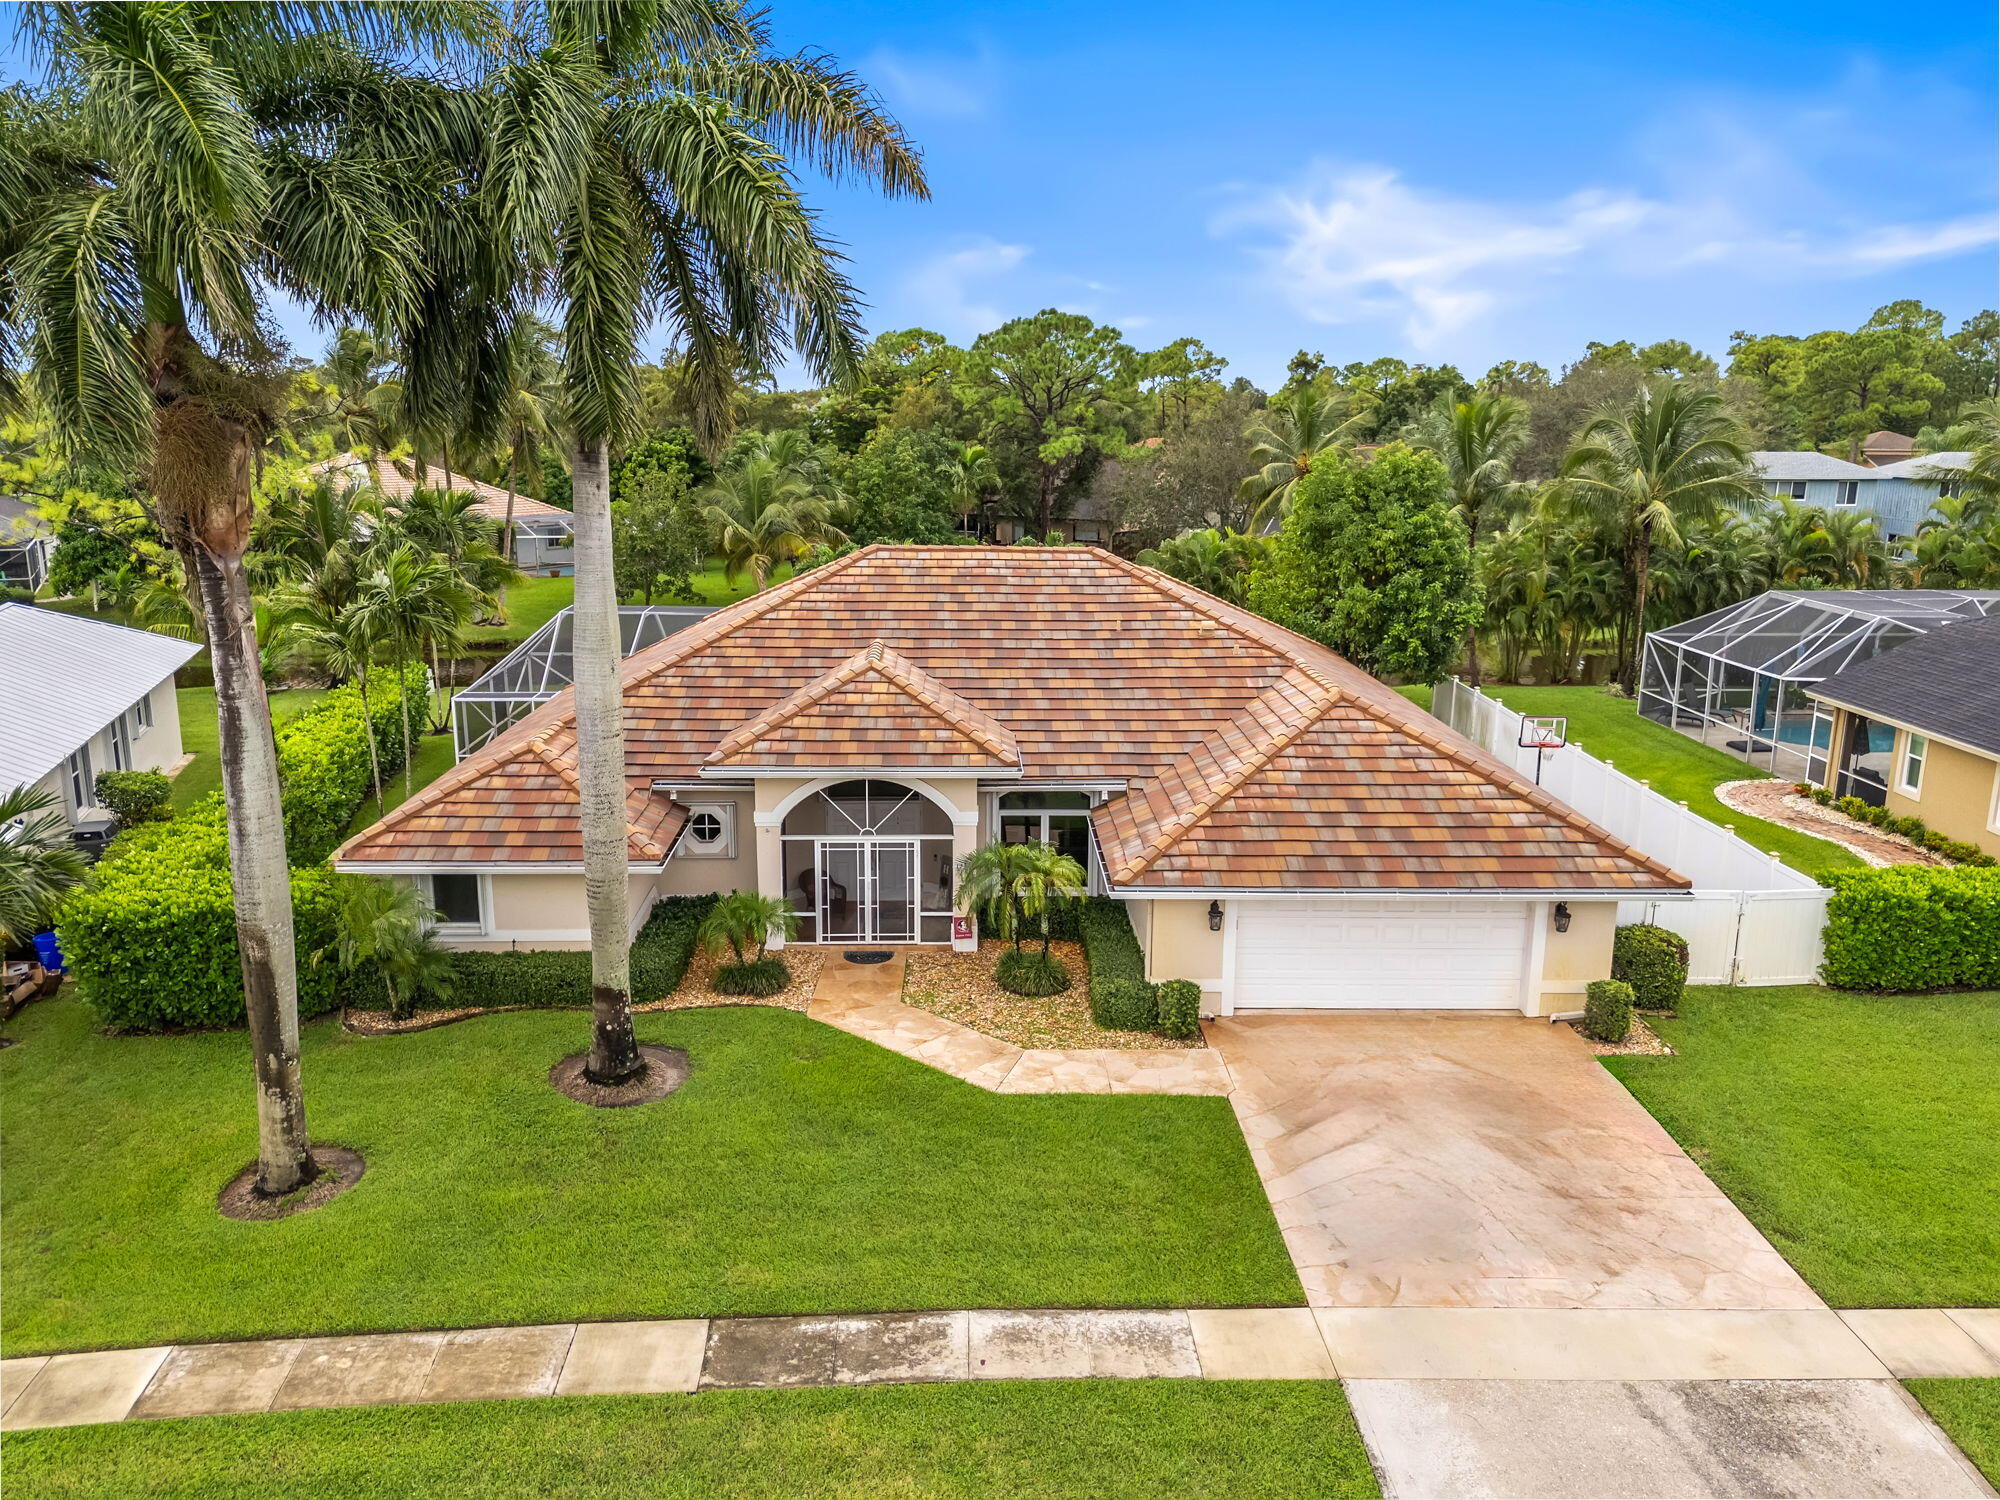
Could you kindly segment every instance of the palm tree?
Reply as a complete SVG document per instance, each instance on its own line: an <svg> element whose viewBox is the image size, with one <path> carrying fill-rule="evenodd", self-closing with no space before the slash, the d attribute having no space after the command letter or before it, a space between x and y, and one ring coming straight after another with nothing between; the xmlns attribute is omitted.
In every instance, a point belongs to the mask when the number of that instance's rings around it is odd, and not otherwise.
<svg viewBox="0 0 2000 1500"><path fill-rule="evenodd" d="M1252 505L1245 529L1261 534L1272 521L1288 513L1296 485L1310 470L1314 459L1326 449L1346 446L1364 412L1351 409L1347 394L1331 392L1312 382L1273 397L1261 420L1250 423L1244 435L1260 468L1241 482L1240 495Z"/></svg>
<svg viewBox="0 0 2000 1500"><path fill-rule="evenodd" d="M400 537L441 563L453 573L463 587L469 616L490 610L507 584L520 580L520 572L492 543L493 525L477 508L479 500L475 492L427 488L416 488L391 515L391 527L381 535L385 543ZM441 659L447 636L456 639L457 626L440 635L432 634L428 641L433 692L438 696L431 726L436 732L447 725L450 687L444 682Z"/></svg>
<svg viewBox="0 0 2000 1500"><path fill-rule="evenodd" d="M957 869L956 898L958 912L968 915L979 914L991 920L994 936L1002 942L1010 941L1018 952L1025 918L1021 910L1019 885L1024 866L1023 852L1027 846L994 840L968 854L960 861Z"/></svg>
<svg viewBox="0 0 2000 1500"><path fill-rule="evenodd" d="M1246 533L1209 528L1187 532L1138 553L1134 560L1234 604L1243 604L1250 575L1269 549L1266 540Z"/></svg>
<svg viewBox="0 0 2000 1500"><path fill-rule="evenodd" d="M593 952L593 1033L584 1077L597 1084L620 1084L644 1072L630 1017L628 846L616 587L611 548L609 447L629 432L638 392L639 338L658 320L684 356L697 439L712 453L719 442L739 367L774 368L786 336L815 374L846 379L858 363L856 298L785 167L788 150L839 176L868 179L890 194L926 195L919 158L863 85L816 55L774 56L761 18L746 12L682 0L630 0L601 6L522 4L509 56L491 78L487 149L479 176L489 217L534 282L554 298L562 331L564 409L575 503L574 691L585 873Z"/></svg>
<svg viewBox="0 0 2000 1500"><path fill-rule="evenodd" d="M1684 522L1713 520L1726 508L1751 505L1759 498L1743 433L1719 392L1672 380L1644 383L1626 405L1601 407L1580 433L1562 465L1563 486L1576 505L1621 547L1627 574L1628 600L1618 677L1624 692L1635 693L1649 591L1648 573L1655 537L1677 542Z"/></svg>
<svg viewBox="0 0 2000 1500"><path fill-rule="evenodd" d="M718 475L705 492L704 514L716 530L718 551L723 560L726 580L733 583L745 573L751 574L760 593L777 567L797 561L814 544L836 545L846 538L831 522L829 502L814 493L807 480L768 456L751 456L734 468Z"/></svg>
<svg viewBox="0 0 2000 1500"><path fill-rule="evenodd" d="M507 496L501 531L501 554L509 562L514 561L514 516L520 473L540 473L543 451L556 443L559 429L557 414L560 402L560 364L554 349L555 330L531 314L520 317L510 327L504 348L505 386L504 409L500 417L499 442L506 448L505 485ZM505 584L495 594L495 615L505 623Z"/></svg>
<svg viewBox="0 0 2000 1500"><path fill-rule="evenodd" d="M774 931L788 939L796 935L799 922L787 898L762 895L752 891L735 891L717 901L697 930L697 942L704 952L715 953L729 947L737 964L765 961L769 939Z"/></svg>
<svg viewBox="0 0 2000 1500"><path fill-rule="evenodd" d="M1466 401L1440 406L1412 426L1407 436L1413 445L1437 453L1448 471L1455 509L1467 527L1469 546L1478 547L1483 523L1514 490L1510 463L1529 435L1526 404L1500 393L1481 391ZM1481 681L1476 626L1467 632L1467 680L1476 687Z"/></svg>
<svg viewBox="0 0 2000 1500"><path fill-rule="evenodd" d="M355 681L366 725L374 803L379 810L383 798L382 772L369 693L368 668L381 646L378 613L352 607L352 603L332 609L323 599L293 584L276 590L270 598L276 638L319 663L337 681Z"/></svg>
<svg viewBox="0 0 2000 1500"><path fill-rule="evenodd" d="M473 607L473 595L448 562L430 554L409 541L390 534L367 557L347 626L360 638L378 640L388 647L397 668L402 702L403 774L405 798L413 794L414 735L409 700L409 666L422 661L428 647L433 657L457 648Z"/></svg>
<svg viewBox="0 0 2000 1500"><path fill-rule="evenodd" d="M443 146L460 127L449 84L406 73L409 55L453 47L486 13L463 6L386 6L328 0L315 5L40 4L29 13L28 35L55 83L44 95L10 91L0 121L0 275L60 447L107 470L140 475L150 511L198 589L214 668L237 927L259 1104L258 1192L282 1196L313 1176L300 1079L295 948L277 768L244 559L253 520L252 474L260 441L278 422L286 381L262 333L266 292L276 285L328 317L346 315L393 332L419 310L429 240L446 202Z"/></svg>
<svg viewBox="0 0 2000 1500"><path fill-rule="evenodd" d="M1041 940L1041 954L1045 960L1049 955L1051 936L1049 913L1057 903L1082 898L1086 888L1083 868L1077 860L1042 841L1016 846L1021 850L1015 873L1015 888L1022 917L1038 921Z"/></svg>
<svg viewBox="0 0 2000 1500"><path fill-rule="evenodd" d="M406 881L343 876L338 891L339 924L332 950L343 970L371 967L383 978L393 1017L404 1018L426 997L441 1005L449 1002L455 991L455 967L452 954L437 942L432 932L439 915L423 898L415 885Z"/></svg>
<svg viewBox="0 0 2000 1500"><path fill-rule="evenodd" d="M943 476L962 530L970 530L969 521L1001 487L1000 476L989 449L976 443L967 443L959 446L942 465Z"/></svg>
<svg viewBox="0 0 2000 1500"><path fill-rule="evenodd" d="M47 925L64 892L81 881L87 870L87 861L71 840L69 827L56 796L35 787L18 786L0 795L0 952L20 944Z"/></svg>

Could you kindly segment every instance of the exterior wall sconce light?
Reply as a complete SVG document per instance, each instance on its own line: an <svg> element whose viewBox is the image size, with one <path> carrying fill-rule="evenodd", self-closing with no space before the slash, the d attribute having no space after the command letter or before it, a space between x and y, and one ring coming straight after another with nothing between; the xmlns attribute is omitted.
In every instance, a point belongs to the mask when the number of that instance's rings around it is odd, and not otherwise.
<svg viewBox="0 0 2000 1500"><path fill-rule="evenodd" d="M1207 910L1208 925L1210 931L1220 931L1223 923L1223 910L1219 901L1211 900Z"/></svg>
<svg viewBox="0 0 2000 1500"><path fill-rule="evenodd" d="M1567 903L1558 902L1554 908L1553 917L1553 923L1555 930L1559 933L1567 932L1571 924L1572 915Z"/></svg>

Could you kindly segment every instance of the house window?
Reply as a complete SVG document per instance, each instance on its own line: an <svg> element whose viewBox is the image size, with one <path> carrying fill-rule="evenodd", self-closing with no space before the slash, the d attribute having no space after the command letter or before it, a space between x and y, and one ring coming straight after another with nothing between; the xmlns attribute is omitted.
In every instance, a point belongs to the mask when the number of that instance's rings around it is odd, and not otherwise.
<svg viewBox="0 0 2000 1500"><path fill-rule="evenodd" d="M689 815L678 853L690 857L725 858L733 857L734 804L690 804Z"/></svg>
<svg viewBox="0 0 2000 1500"><path fill-rule="evenodd" d="M1837 485L1835 502L1837 506L1855 506L1858 501L1858 481L1843 481Z"/></svg>
<svg viewBox="0 0 2000 1500"><path fill-rule="evenodd" d="M88 746L82 746L70 755L65 762L65 776L72 814L78 814L93 805L94 790L92 769Z"/></svg>
<svg viewBox="0 0 2000 1500"><path fill-rule="evenodd" d="M1807 482L1803 480L1784 481L1780 480L1769 482L1769 493L1774 496L1788 496L1795 499L1805 499L1807 492Z"/></svg>
<svg viewBox="0 0 2000 1500"><path fill-rule="evenodd" d="M428 877L430 902L438 913L437 930L441 932L475 933L484 931L486 927L481 879L477 874L434 874Z"/></svg>
<svg viewBox="0 0 2000 1500"><path fill-rule="evenodd" d="M1074 540L1080 543L1098 543L1101 539L1101 532L1099 526L1094 523L1079 522L1075 526L1075 533Z"/></svg>
<svg viewBox="0 0 2000 1500"><path fill-rule="evenodd" d="M115 771L129 771L133 766L128 719L126 715L122 714L109 725L107 737L111 767Z"/></svg>
<svg viewBox="0 0 2000 1500"><path fill-rule="evenodd" d="M1048 790L1044 791L1014 791L1001 794L997 800L999 840L1007 844L1045 843L1076 860L1087 872L1091 867L1089 855L1091 796L1086 791Z"/></svg>
<svg viewBox="0 0 2000 1500"><path fill-rule="evenodd" d="M1899 766L1899 780L1898 791L1911 796L1920 796L1922 774L1928 747L1927 737L1913 732L1908 734Z"/></svg>
<svg viewBox="0 0 2000 1500"><path fill-rule="evenodd" d="M131 718L135 737L142 735L154 726L154 718L150 693L135 701L131 711Z"/></svg>

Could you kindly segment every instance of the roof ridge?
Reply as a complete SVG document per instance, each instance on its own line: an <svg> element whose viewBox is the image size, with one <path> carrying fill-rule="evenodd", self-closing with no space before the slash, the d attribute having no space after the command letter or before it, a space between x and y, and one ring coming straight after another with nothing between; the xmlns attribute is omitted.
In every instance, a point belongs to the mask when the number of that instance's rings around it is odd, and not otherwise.
<svg viewBox="0 0 2000 1500"><path fill-rule="evenodd" d="M1271 640L1230 613L1239 607L1162 572L1121 557L1107 549L1089 548L1118 568L1164 595L1204 616L1239 637L1282 657L1332 691L1343 691L1312 664L1280 642Z"/></svg>

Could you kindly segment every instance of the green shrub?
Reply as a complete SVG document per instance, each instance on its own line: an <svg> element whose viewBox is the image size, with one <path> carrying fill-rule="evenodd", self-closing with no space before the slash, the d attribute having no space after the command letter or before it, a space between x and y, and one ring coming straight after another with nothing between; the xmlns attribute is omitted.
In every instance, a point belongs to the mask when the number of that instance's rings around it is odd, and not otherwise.
<svg viewBox="0 0 2000 1500"><path fill-rule="evenodd" d="M276 736L288 855L294 865L314 864L326 858L339 844L358 806L373 791L366 733L372 723L384 786L403 764L402 702L394 674L371 678L368 712L364 716L358 687L337 688L286 724ZM421 732L429 677L425 668L414 664L406 672L415 732Z"/></svg>
<svg viewBox="0 0 2000 1500"><path fill-rule="evenodd" d="M1902 816L1892 819L1887 826L1889 830L1899 835L1913 840L1921 838L1924 833L1928 831L1922 820L1913 816Z"/></svg>
<svg viewBox="0 0 2000 1500"><path fill-rule="evenodd" d="M1890 820L1892 815L1886 807L1870 805L1863 815L1865 821L1876 827L1884 827Z"/></svg>
<svg viewBox="0 0 2000 1500"><path fill-rule="evenodd" d="M779 993L790 984L789 970L781 958L773 956L747 962L719 965L715 971L712 986L718 993L757 997L766 997Z"/></svg>
<svg viewBox="0 0 2000 1500"><path fill-rule="evenodd" d="M1835 795L1831 789L1824 787L1815 787L1811 790L1810 795L1814 801L1823 806L1830 805L1836 800Z"/></svg>
<svg viewBox="0 0 2000 1500"><path fill-rule="evenodd" d="M1869 805L1856 796L1845 796L1832 803L1838 810L1850 817L1859 820L1864 819Z"/></svg>
<svg viewBox="0 0 2000 1500"><path fill-rule="evenodd" d="M165 818L171 791L171 781L159 770L103 771L94 778L95 801L116 816L121 829Z"/></svg>
<svg viewBox="0 0 2000 1500"><path fill-rule="evenodd" d="M1177 1039L1190 1039L1199 1035L1199 1008L1201 993L1199 985L1189 980L1171 980L1158 985L1156 993L1157 1028L1164 1036Z"/></svg>
<svg viewBox="0 0 2000 1500"><path fill-rule="evenodd" d="M1083 949L1095 1008L1095 992L1100 984L1121 981L1145 982L1145 959L1132 928L1128 912L1123 903L1107 897L1092 897L1076 904L1077 935Z"/></svg>
<svg viewBox="0 0 2000 1500"><path fill-rule="evenodd" d="M1944 868L1903 865L1882 869L1838 872L1827 878L1835 891L1828 905L1822 976L1827 984L1847 989L1897 991L2000 987L2000 870L1985 868Z"/></svg>
<svg viewBox="0 0 2000 1500"><path fill-rule="evenodd" d="M1089 990L1092 1019L1101 1029L1144 1032L1153 1029L1159 1024L1159 1002L1155 986L1141 979L1113 979L1091 984Z"/></svg>
<svg viewBox="0 0 2000 1500"><path fill-rule="evenodd" d="M1035 950L1009 948L1003 951L995 967L995 977L1000 986L1012 994L1035 997L1054 995L1069 990L1072 981L1067 968L1052 956L1046 956Z"/></svg>
<svg viewBox="0 0 2000 1500"><path fill-rule="evenodd" d="M1586 988L1586 1002L1583 1028L1588 1035L1604 1043L1615 1044L1624 1041L1630 1030L1634 1005L1633 987L1620 979L1590 981Z"/></svg>
<svg viewBox="0 0 2000 1500"><path fill-rule="evenodd" d="M1688 947L1684 938L1671 930L1648 924L1631 924L1616 928L1611 977L1631 985L1638 1008L1649 1010L1675 1010L1684 992L1688 971Z"/></svg>

